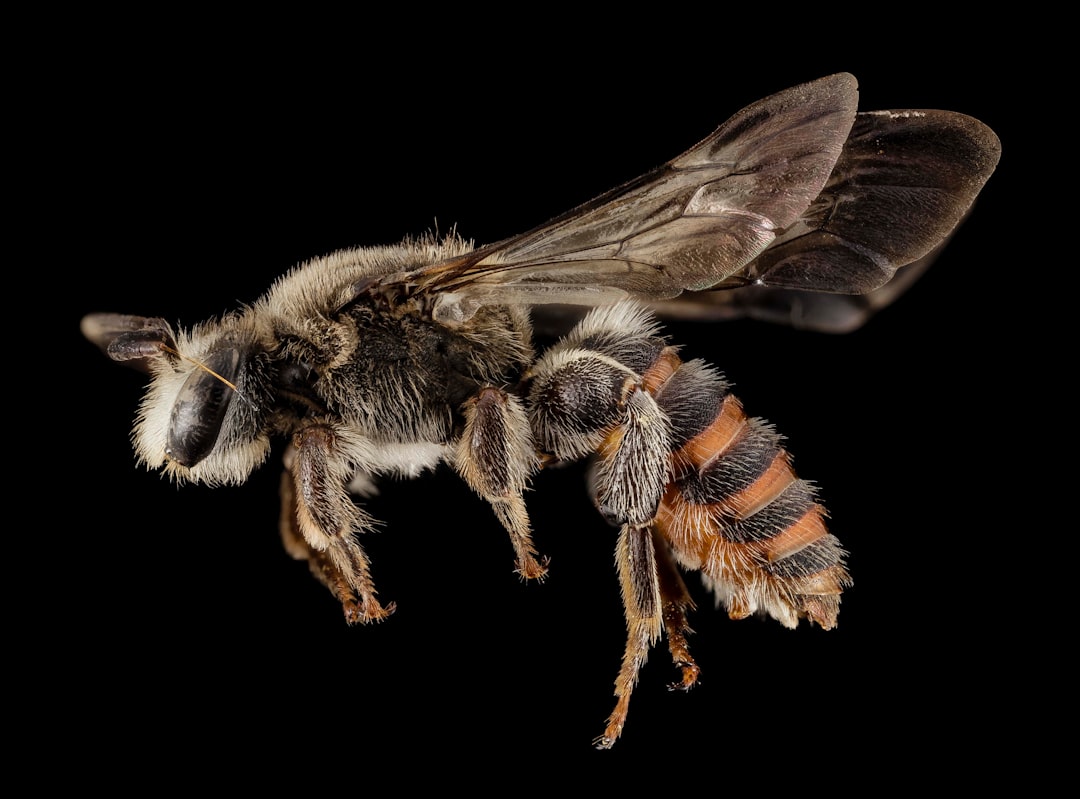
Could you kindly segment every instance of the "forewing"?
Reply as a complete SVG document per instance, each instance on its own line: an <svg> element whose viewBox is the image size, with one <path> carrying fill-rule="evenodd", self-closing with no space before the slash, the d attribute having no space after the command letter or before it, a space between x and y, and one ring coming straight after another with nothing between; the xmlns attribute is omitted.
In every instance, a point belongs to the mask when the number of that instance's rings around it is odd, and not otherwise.
<svg viewBox="0 0 1080 799"><path fill-rule="evenodd" d="M856 116L857 90L854 77L841 73L783 91L743 109L695 147L661 167L530 232L476 251L460 259L393 279L416 293L439 294L439 318L467 317L477 305L490 302L596 302L628 295L645 299L673 297L685 291L745 283L744 268L776 240L778 235L801 218L828 181Z"/></svg>

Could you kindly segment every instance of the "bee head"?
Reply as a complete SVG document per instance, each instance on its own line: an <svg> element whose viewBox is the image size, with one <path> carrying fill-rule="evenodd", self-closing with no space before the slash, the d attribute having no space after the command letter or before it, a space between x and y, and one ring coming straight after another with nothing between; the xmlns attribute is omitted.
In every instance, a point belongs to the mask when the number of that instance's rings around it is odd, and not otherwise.
<svg viewBox="0 0 1080 799"><path fill-rule="evenodd" d="M266 419L267 395L264 377L267 358L244 316L229 317L176 335L163 319L96 313L83 319L82 332L111 358L148 373L151 377L133 432L133 441L139 460L149 468L160 469L179 482L189 481L210 484L241 484L269 453L270 442Z"/></svg>

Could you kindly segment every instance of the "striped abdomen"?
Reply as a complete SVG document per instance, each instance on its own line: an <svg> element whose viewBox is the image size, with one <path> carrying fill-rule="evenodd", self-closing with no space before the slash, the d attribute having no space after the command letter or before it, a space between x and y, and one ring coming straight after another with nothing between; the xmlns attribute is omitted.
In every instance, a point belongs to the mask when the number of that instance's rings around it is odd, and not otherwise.
<svg viewBox="0 0 1080 799"><path fill-rule="evenodd" d="M835 626L841 591L850 584L840 543L825 529L825 512L811 484L796 477L779 435L763 420L747 417L721 374L700 360L683 362L644 310L629 303L591 311L570 333L542 355L533 368L527 403L529 419L539 448L559 460L572 460L595 454L599 465L594 476L595 503L613 525L655 530L684 568L698 570L734 619L762 612L793 628L803 616L827 629Z"/></svg>
<svg viewBox="0 0 1080 799"><path fill-rule="evenodd" d="M666 348L643 374L643 384L672 422L671 479L660 502L654 523L684 567L699 570L733 619L764 612L791 628L804 616L827 629L835 626L842 589L851 585L840 544L825 528L826 509L817 501L813 486L797 477L779 435L764 421L746 416L738 399L729 392L729 383L701 361L681 362L673 348Z"/></svg>

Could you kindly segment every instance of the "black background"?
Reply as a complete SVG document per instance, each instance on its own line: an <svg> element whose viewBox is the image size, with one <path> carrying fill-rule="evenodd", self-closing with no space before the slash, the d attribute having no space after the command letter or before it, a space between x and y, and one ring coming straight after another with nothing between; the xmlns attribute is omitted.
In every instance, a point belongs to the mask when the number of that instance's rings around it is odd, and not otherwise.
<svg viewBox="0 0 1080 799"><path fill-rule="evenodd" d="M115 41L79 62L51 102L65 146L52 155L64 174L39 201L65 223L69 277L30 273L46 292L62 279L65 385L50 388L68 475L45 534L64 567L57 577L39 557L43 627L61 650L67 724L113 718L148 758L186 752L195 764L226 758L236 741L254 742L269 759L295 744L301 760L341 749L363 759L392 748L514 764L522 776L567 757L622 759L650 754L677 768L701 768L703 755L733 767L758 750L801 768L853 760L871 740L876 758L901 749L917 762L948 760L954 738L969 735L988 711L970 677L996 658L999 646L976 621L997 612L977 582L990 525L982 510L991 481L978 477L992 448L981 412L1004 388L992 364L999 341L987 299L1007 284L1008 182L1015 165L1007 132L1015 124L1008 69L984 33L920 32L905 43L847 45L848 37L797 51L778 46L762 31L653 45L648 24L639 37L556 37L541 43L447 31L444 39L405 40L397 30L367 29L361 42L259 38L240 28L174 40ZM623 738L610 755L589 750L611 707L625 630L612 558L615 535L593 512L577 470L541 474L529 499L537 545L553 562L545 584L522 585L513 574L509 542L489 510L446 469L411 482L389 483L368 507L386 529L365 539L381 596L400 608L384 625L348 628L331 596L282 551L276 530L278 468L271 462L240 488L176 487L136 466L128 439L142 377L106 360L77 334L80 315L96 310L156 315L188 325L257 297L276 276L303 259L345 246L384 244L438 225L485 243L522 231L684 151L742 106L777 90L843 69L860 79L862 108L946 108L975 115L1000 133L1004 161L945 255L911 291L856 334L836 338L748 323L671 326L672 339L728 373L750 413L767 417L786 436L800 474L819 483L855 578L834 631L726 619L691 577L698 601L691 646L702 668L701 685L687 696L664 690L674 674L662 643L643 670Z"/></svg>

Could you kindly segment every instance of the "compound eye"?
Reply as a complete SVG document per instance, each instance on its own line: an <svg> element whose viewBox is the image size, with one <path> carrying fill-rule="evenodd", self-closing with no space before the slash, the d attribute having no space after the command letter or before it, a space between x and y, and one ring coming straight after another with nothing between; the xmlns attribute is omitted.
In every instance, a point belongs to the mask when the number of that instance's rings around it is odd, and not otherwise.
<svg viewBox="0 0 1080 799"><path fill-rule="evenodd" d="M302 361L288 361L279 368L279 380L281 385L288 389L297 390L310 389L318 381L318 374L310 364Z"/></svg>
<svg viewBox="0 0 1080 799"><path fill-rule="evenodd" d="M204 369L197 369L187 378L178 395L172 409L167 439L166 456L171 460L189 469L199 463L212 451L219 438L224 420L236 391L234 387L243 366L244 356L239 348L226 348L215 352L203 363Z"/></svg>

